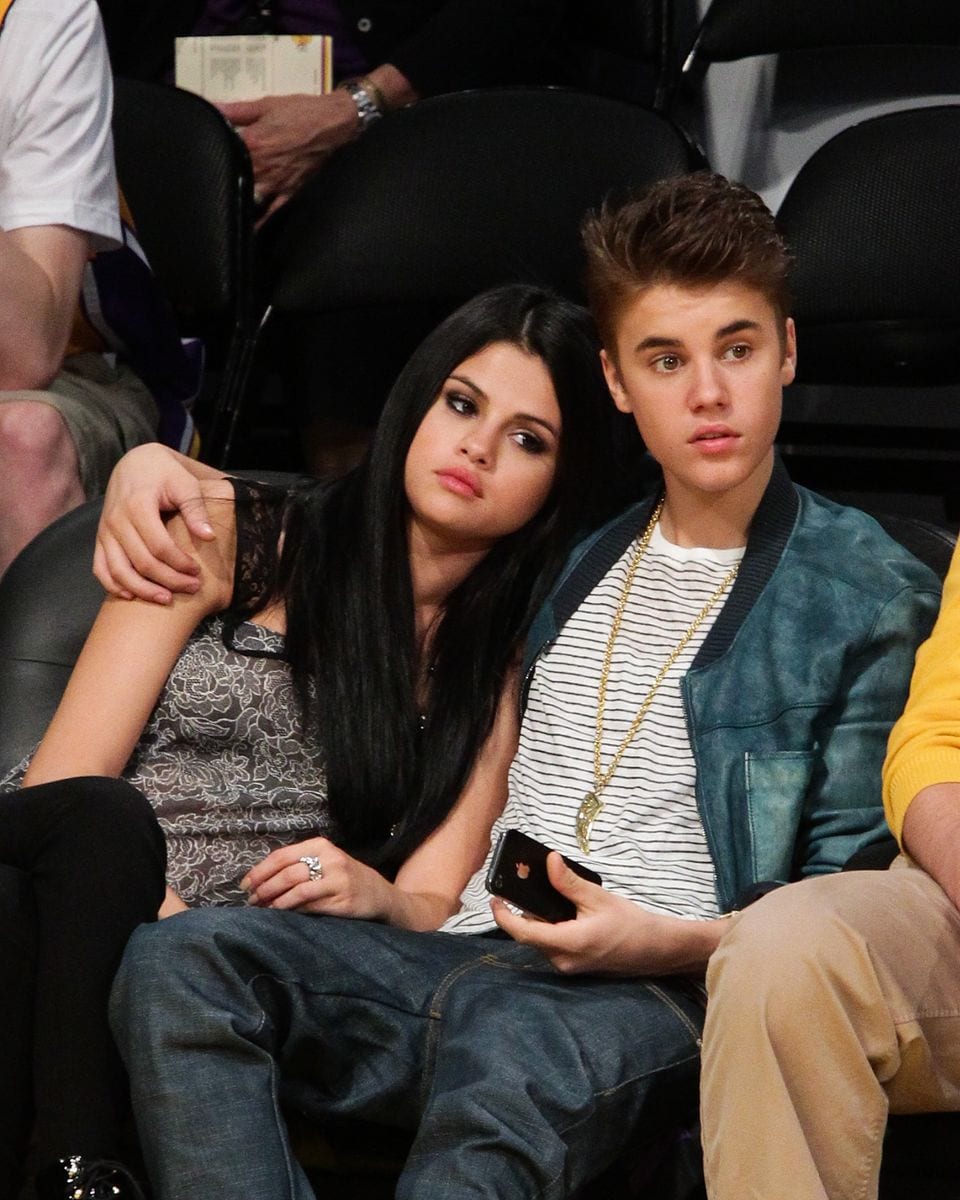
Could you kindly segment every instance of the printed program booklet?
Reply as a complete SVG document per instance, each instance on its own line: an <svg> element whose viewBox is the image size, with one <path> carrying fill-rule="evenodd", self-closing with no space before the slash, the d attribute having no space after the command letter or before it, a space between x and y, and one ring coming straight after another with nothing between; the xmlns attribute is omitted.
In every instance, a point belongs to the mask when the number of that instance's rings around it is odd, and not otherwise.
<svg viewBox="0 0 960 1200"><path fill-rule="evenodd" d="M332 90L332 38L318 35L259 35L187 37L176 38L175 82L178 87L195 92L213 103L257 99L270 95L308 94L319 95Z"/></svg>

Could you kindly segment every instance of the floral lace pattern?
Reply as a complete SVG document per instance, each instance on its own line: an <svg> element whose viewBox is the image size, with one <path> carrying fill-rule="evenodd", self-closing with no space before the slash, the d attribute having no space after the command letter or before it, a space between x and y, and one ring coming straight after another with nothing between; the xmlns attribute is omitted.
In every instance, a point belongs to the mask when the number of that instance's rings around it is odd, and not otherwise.
<svg viewBox="0 0 960 1200"><path fill-rule="evenodd" d="M305 744L300 733L300 713L288 667L282 656L283 636L248 622L231 628L221 615L201 623L182 652L122 776L151 801L168 843L168 882L188 904L238 904L246 899L238 882L254 864L276 847L320 834L333 836L327 811L325 774L319 751ZM29 761L29 756L0 782L0 793L18 788Z"/></svg>
<svg viewBox="0 0 960 1200"><path fill-rule="evenodd" d="M272 848L319 834L331 835L327 814L325 777L320 752L304 744L300 729L300 713L287 664L282 658L282 636L245 622L232 632L221 616L205 621L187 642L123 775L151 800L168 842L168 881L187 903L238 903L245 899L238 880Z"/></svg>

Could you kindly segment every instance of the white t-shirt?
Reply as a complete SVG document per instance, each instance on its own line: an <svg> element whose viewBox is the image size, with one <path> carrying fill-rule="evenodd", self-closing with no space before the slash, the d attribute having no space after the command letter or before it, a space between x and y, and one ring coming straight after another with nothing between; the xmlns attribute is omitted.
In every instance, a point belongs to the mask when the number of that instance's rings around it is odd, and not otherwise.
<svg viewBox="0 0 960 1200"><path fill-rule="evenodd" d="M94 0L14 0L0 34L0 228L7 230L40 225L65 225L90 234L94 250L113 248L121 241L111 130L112 86L100 16Z"/></svg>
<svg viewBox="0 0 960 1200"><path fill-rule="evenodd" d="M682 679L721 610L729 589L720 597L667 674L641 724L601 796L604 805L591 830L589 856L580 851L574 828L583 797L594 788L594 751L599 680L611 626L635 547L634 541L565 624L553 646L539 658L529 694L517 755L510 770L509 799L493 830L493 843L503 829L516 828L600 872L605 887L654 911L694 919L718 916L714 870L696 802L696 767L686 725L681 690ZM658 525L636 574L611 661L604 716L601 767L607 769L658 672L702 608L745 551L682 548L665 541ZM485 885L490 854L483 867L470 881L461 898L462 909L442 927L449 932L476 933L494 927Z"/></svg>

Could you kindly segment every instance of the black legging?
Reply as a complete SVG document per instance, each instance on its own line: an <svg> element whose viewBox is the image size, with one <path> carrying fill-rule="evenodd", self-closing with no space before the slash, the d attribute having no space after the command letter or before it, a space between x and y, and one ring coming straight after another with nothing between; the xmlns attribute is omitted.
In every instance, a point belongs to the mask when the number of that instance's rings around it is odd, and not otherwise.
<svg viewBox="0 0 960 1200"><path fill-rule="evenodd" d="M154 919L164 896L166 860L164 839L148 801L131 786L120 780L89 777L42 785L0 798L0 1013L0 1199L15 1195L24 1143L32 1119L39 1162L71 1154L114 1157L126 1111L126 1082L107 1024L107 999L127 939L137 924Z"/></svg>

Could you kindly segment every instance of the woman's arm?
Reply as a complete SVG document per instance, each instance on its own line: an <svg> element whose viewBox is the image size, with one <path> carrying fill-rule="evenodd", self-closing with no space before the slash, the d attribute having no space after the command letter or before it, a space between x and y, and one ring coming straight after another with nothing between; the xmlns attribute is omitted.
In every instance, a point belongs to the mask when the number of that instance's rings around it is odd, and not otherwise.
<svg viewBox="0 0 960 1200"><path fill-rule="evenodd" d="M518 693L516 675L511 675L501 696L492 730L480 753L463 792L447 818L413 853L397 874L392 904L383 918L392 924L415 929L435 928L457 911L461 893L474 872L481 866L489 849L491 828L502 812L507 800L509 769L517 750L519 730Z"/></svg>
<svg viewBox="0 0 960 1200"><path fill-rule="evenodd" d="M80 655L56 713L25 775L24 786L80 775L119 776L127 762L174 663L194 628L204 616L227 607L231 599L235 534L232 486L223 480L218 498L229 502L211 506L218 533L213 542L194 542L180 517L171 521L171 533L181 548L195 553L200 564L199 589L194 594L177 596L169 607L136 601L130 603L109 597L105 600Z"/></svg>
<svg viewBox="0 0 960 1200"><path fill-rule="evenodd" d="M157 919L164 919L183 911L188 911L189 907L175 891L168 885L166 888L165 896L157 914Z"/></svg>
<svg viewBox="0 0 960 1200"><path fill-rule="evenodd" d="M391 883L371 867L362 864L322 837L275 850L249 873L242 883L251 891L250 902L259 906L331 914L382 921L400 927L419 930L435 929L457 909L460 895L473 872L479 868L489 847L491 827L506 803L508 772L517 747L519 725L515 679L511 679L502 693L494 725L461 796L443 823L413 853ZM321 863L323 875L314 881L306 879L306 867L299 860L302 855L314 855Z"/></svg>

